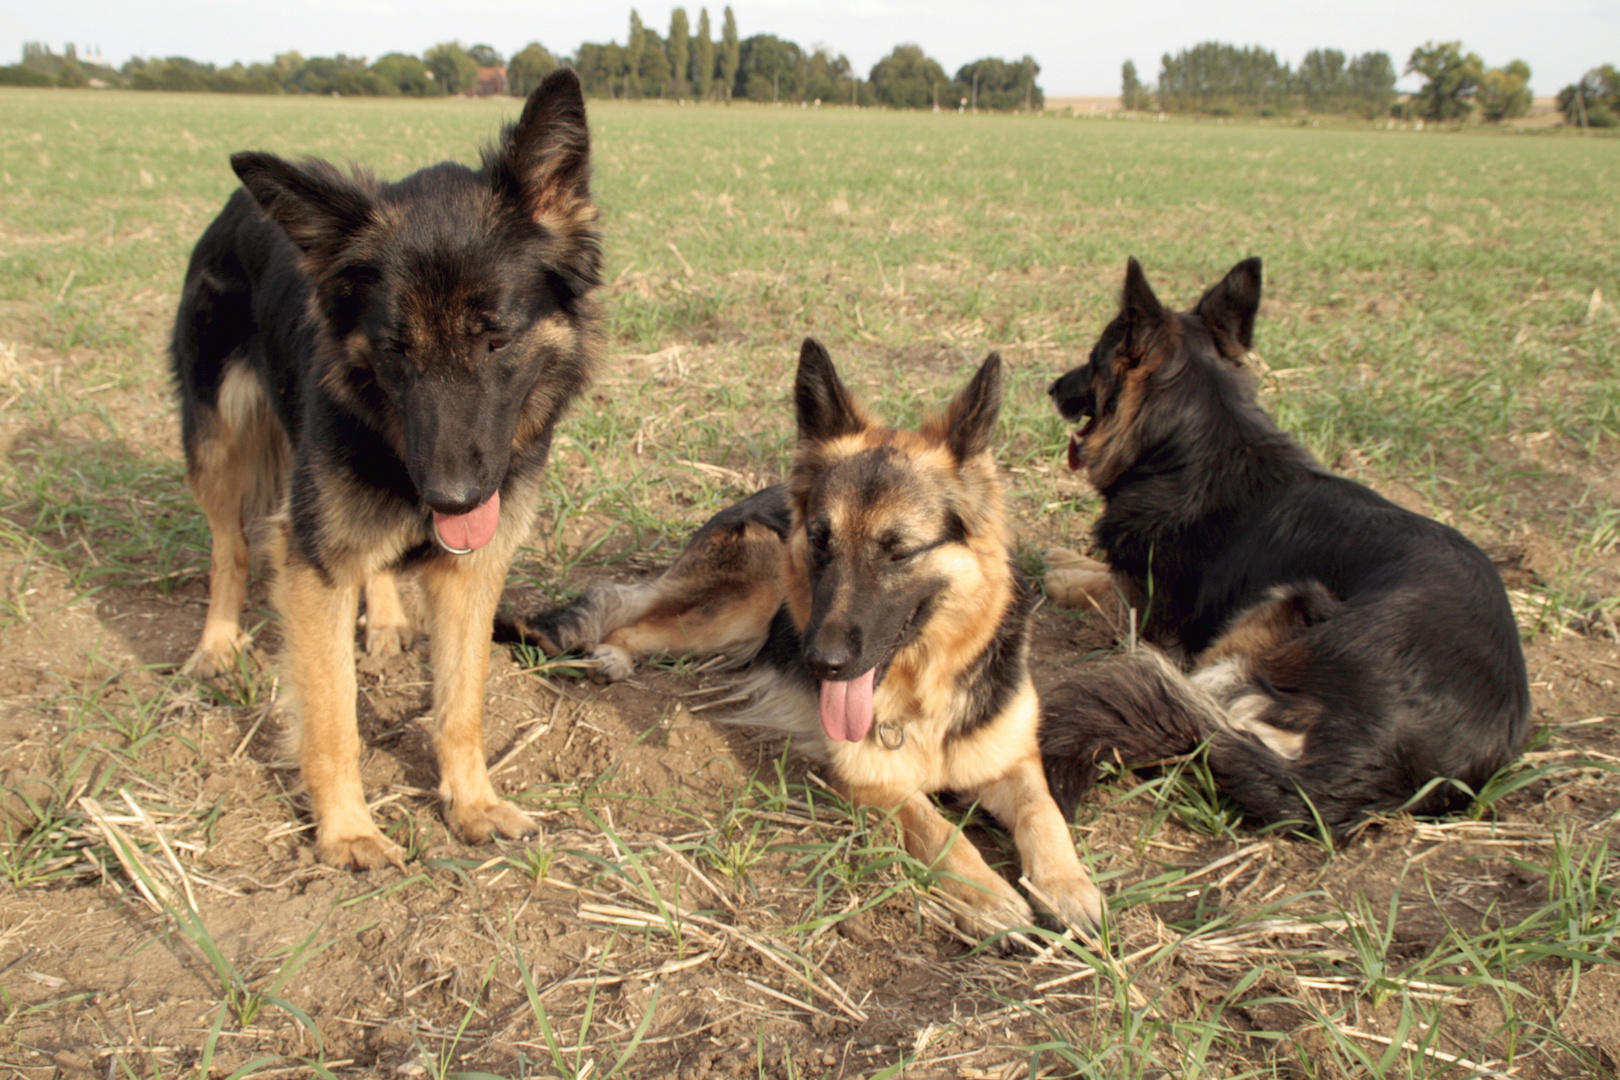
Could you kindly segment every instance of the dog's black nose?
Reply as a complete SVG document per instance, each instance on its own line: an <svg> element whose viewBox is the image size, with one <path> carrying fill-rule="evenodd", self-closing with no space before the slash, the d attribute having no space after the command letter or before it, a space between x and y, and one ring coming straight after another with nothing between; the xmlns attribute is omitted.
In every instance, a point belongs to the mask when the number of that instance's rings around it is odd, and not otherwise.
<svg viewBox="0 0 1620 1080"><path fill-rule="evenodd" d="M805 649L803 656L804 662L812 675L819 680L836 682L845 681L851 676L855 656L853 652L844 648L825 649Z"/></svg>
<svg viewBox="0 0 1620 1080"><path fill-rule="evenodd" d="M424 500L431 509L447 515L458 515L467 513L475 509L483 503L482 493L475 486L459 486L451 488L425 488L422 493Z"/></svg>

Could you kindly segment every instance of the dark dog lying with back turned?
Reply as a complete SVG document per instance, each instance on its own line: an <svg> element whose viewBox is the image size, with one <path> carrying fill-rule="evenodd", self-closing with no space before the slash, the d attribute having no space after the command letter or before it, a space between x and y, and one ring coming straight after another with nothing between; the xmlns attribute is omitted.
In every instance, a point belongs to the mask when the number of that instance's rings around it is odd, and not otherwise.
<svg viewBox="0 0 1620 1080"><path fill-rule="evenodd" d="M601 318L590 293L599 281L600 252L589 189L589 142L580 81L564 68L545 78L477 170L446 161L389 184L315 160L295 164L266 153L239 153L230 160L243 185L201 237L189 265L171 347L190 485L208 519L213 545L209 611L201 639L185 670L206 679L232 667L245 641L238 620L249 582L245 516L276 511L270 542L303 779L309 790L319 858L330 864L363 868L402 863L403 850L379 831L368 812L359 768L354 641L359 592L366 592L368 653L397 652L411 633L394 583L396 570L419 569L429 608L436 744L446 816L456 833L471 842L532 832L531 820L493 790L484 761L482 717L492 621L512 555L533 524L554 423L585 383L602 349Z"/></svg>
<svg viewBox="0 0 1620 1080"><path fill-rule="evenodd" d="M1052 585L1102 597L1117 587L1142 614L1142 636L1157 647L1104 661L1048 699L1040 738L1052 793L1069 814L1094 782L1098 759L1143 763L1189 752L1207 739L1209 766L1222 789L1260 822L1319 825L1342 838L1373 814L1401 809L1433 814L1464 802L1524 748L1529 718L1528 682L1516 624L1502 582L1487 556L1456 530L1396 506L1359 483L1331 474L1274 424L1256 402L1254 381L1244 366L1261 297L1261 260L1242 261L1188 313L1163 309L1134 258L1128 264L1120 313L1106 328L1086 364L1054 381L1049 392L1062 416L1082 425L1070 438L1070 467L1085 470L1107 504L1093 531L1108 572L1056 571Z"/></svg>

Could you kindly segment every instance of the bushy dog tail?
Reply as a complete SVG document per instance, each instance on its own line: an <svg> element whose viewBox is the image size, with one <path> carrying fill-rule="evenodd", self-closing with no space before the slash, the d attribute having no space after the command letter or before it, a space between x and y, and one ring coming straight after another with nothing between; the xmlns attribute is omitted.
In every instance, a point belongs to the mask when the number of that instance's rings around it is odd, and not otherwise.
<svg viewBox="0 0 1620 1080"><path fill-rule="evenodd" d="M551 656L588 649L602 642L613 629L636 621L645 615L656 598L656 593L645 585L623 585L612 583L591 584L581 595L561 606L539 609L531 613L496 617L493 640L504 643L520 642L536 646Z"/></svg>
<svg viewBox="0 0 1620 1080"><path fill-rule="evenodd" d="M1146 648L1091 667L1083 681L1067 684L1047 694L1039 738L1049 790L1068 818L1095 783L1099 761L1116 761L1128 768L1190 753L1207 741L1209 769L1218 787L1251 817L1261 822L1323 829L1338 839L1350 834L1371 810L1400 807L1405 791L1371 748L1347 745L1340 757L1331 761L1300 759L1303 738L1289 733L1304 725L1307 701L1282 702L1274 689L1235 672L1243 670L1226 665L1203 667L1189 677L1155 649ZM1260 714L1287 727L1258 722L1254 707L1262 702L1278 706Z"/></svg>
<svg viewBox="0 0 1620 1080"><path fill-rule="evenodd" d="M1050 792L1067 819L1096 782L1099 761L1115 760L1129 767L1193 752L1218 725L1218 703L1197 688L1158 650L1145 649L1106 660L1088 669L1084 681L1066 684L1047 694L1039 740Z"/></svg>

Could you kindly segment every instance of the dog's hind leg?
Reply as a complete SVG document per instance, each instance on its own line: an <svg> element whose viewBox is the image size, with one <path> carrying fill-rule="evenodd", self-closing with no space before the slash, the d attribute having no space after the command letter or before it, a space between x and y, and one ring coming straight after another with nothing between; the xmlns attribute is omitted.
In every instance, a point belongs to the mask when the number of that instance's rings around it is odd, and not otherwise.
<svg viewBox="0 0 1620 1080"><path fill-rule="evenodd" d="M603 661L613 679L629 674L635 656L722 653L740 660L752 657L763 644L771 621L783 602L783 593L775 578L728 582L718 586L713 582L697 583L668 575L658 581L653 597L638 620L611 631L593 655Z"/></svg>
<svg viewBox="0 0 1620 1080"><path fill-rule="evenodd" d="M397 655L410 647L413 636L413 628L405 611L398 592L397 576L393 571L379 570L368 576L364 587L365 609L365 651L369 656L382 657Z"/></svg>
<svg viewBox="0 0 1620 1080"><path fill-rule="evenodd" d="M184 675L209 679L230 669L249 641L240 627L240 613L247 596L250 554L244 528L242 508L246 485L239 471L231 467L232 447L216 437L207 436L199 443L188 478L192 493L205 514L211 535L209 604L200 641L181 669Z"/></svg>
<svg viewBox="0 0 1620 1080"><path fill-rule="evenodd" d="M496 794L487 771L483 739L483 718L490 645L490 629L510 561L511 546L496 542L469 555L436 558L423 565L422 578L427 594L432 652L435 736L440 772L440 794L449 823L467 843L482 843L498 835L516 838L536 832L534 821Z"/></svg>
<svg viewBox="0 0 1620 1080"><path fill-rule="evenodd" d="M701 529L674 564L654 581L634 585L596 584L567 606L498 623L496 635L499 640L525 640L553 654L583 649L598 663L597 678L612 682L630 675L638 656L724 653L739 661L752 657L763 645L772 619L784 600L780 568L784 547L780 533L764 523L735 513L741 506L722 513Z"/></svg>
<svg viewBox="0 0 1620 1080"><path fill-rule="evenodd" d="M244 523L248 516L268 512L279 499L286 443L258 378L243 363L228 367L218 387L216 405L194 405L190 419L191 437L187 446L187 482L208 523L211 536L210 598L200 642L181 672L197 678L211 678L232 668L249 639L240 626L240 614L247 598L250 558Z"/></svg>

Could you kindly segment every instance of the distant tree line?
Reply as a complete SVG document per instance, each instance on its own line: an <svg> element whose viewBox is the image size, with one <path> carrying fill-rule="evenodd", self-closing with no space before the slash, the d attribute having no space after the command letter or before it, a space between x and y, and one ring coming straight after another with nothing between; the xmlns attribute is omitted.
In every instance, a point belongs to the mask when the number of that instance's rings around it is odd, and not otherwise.
<svg viewBox="0 0 1620 1080"><path fill-rule="evenodd" d="M1041 68L1029 55L1013 61L988 57L963 65L952 77L917 45L898 45L862 78L846 56L821 45L809 50L769 33L740 38L733 11L725 6L716 39L707 8L701 8L694 28L684 8L674 8L667 34L646 25L632 8L625 43L583 43L573 56L557 56L535 41L507 59L486 43L464 48L459 42L437 44L419 56L393 52L373 62L344 55L306 58L295 51L278 55L272 62L220 67L178 56L129 59L119 69L82 63L70 45L61 57L35 42L24 46L23 63L0 68L0 84L51 86L114 86L146 90L430 97L460 94L527 94L551 69L565 64L578 70L588 95L597 97L877 105L904 108L1039 110L1045 98L1036 80Z"/></svg>
<svg viewBox="0 0 1620 1080"><path fill-rule="evenodd" d="M1157 86L1151 89L1141 83L1133 64L1128 62L1122 72L1122 94L1127 108L1156 107L1166 112L1199 112L1217 115L1241 113L1271 115L1303 109L1314 112L1383 115L1396 98L1394 67L1387 53L1369 52L1352 58L1337 49L1316 49L1308 52L1296 70L1269 50L1256 46L1240 47L1217 42L1206 42L1162 57Z"/></svg>
<svg viewBox="0 0 1620 1080"><path fill-rule="evenodd" d="M220 67L179 56L128 59L120 68L87 63L78 57L72 44L60 56L39 43L26 43L21 64L0 68L0 85L59 86L110 86L144 90L231 92L263 94L322 94L425 97L467 93L526 93L558 63L544 47L532 42L507 61L488 44L465 48L459 43L438 44L419 56L393 52L373 62L344 55L306 58L296 52L280 53L272 62Z"/></svg>
<svg viewBox="0 0 1620 1080"><path fill-rule="evenodd" d="M116 69L80 58L74 45L68 44L62 54L56 54L42 43L28 42L23 45L22 63L0 67L0 85L81 87L124 85L121 76Z"/></svg>
<svg viewBox="0 0 1620 1080"><path fill-rule="evenodd" d="M709 12L701 7L695 30L684 7L673 9L667 36L644 23L632 9L625 43L584 43L572 59L588 94L599 97L802 103L816 102L915 108L1040 109L1045 98L1035 79L1041 68L1029 55L1015 61L987 57L962 66L952 77L917 45L898 45L862 78L846 56L821 45L810 49L768 33L741 38L730 6L723 10L718 40L714 38Z"/></svg>
<svg viewBox="0 0 1620 1080"><path fill-rule="evenodd" d="M1396 91L1397 72L1388 53L1370 52L1351 57L1336 49L1312 49L1295 69L1267 49L1208 42L1163 57L1156 87L1144 85L1130 60L1122 66L1122 102L1127 109L1157 109L1169 112L1276 115L1299 111L1382 116L1393 114L1440 121L1462 120L1475 116L1490 123L1524 115L1532 103L1529 65L1517 59L1500 68L1488 68L1477 54L1464 51L1460 42L1427 43L1413 50L1404 71L1424 77L1424 85L1405 102ZM1613 86L1613 67L1588 72L1589 92L1566 88L1570 100L1594 97L1605 110L1604 86Z"/></svg>

